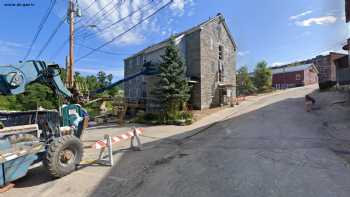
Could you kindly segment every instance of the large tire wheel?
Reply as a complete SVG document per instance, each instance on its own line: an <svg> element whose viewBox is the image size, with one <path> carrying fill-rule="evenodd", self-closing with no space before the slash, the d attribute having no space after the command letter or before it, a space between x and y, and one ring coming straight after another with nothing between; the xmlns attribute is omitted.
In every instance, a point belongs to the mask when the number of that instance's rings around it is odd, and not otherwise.
<svg viewBox="0 0 350 197"><path fill-rule="evenodd" d="M44 165L52 176L56 178L62 177L74 171L81 160L83 155L83 147L81 141L76 137L71 135L67 135L56 139L52 142L50 144L48 148L47 152L43 161Z"/></svg>

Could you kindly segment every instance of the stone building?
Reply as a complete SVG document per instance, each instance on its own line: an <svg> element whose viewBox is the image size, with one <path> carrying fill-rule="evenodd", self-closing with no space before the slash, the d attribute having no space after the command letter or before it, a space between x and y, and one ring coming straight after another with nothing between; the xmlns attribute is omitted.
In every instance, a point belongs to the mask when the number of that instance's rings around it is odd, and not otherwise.
<svg viewBox="0 0 350 197"><path fill-rule="evenodd" d="M202 109L229 104L236 95L236 79L235 75L236 71L235 67L237 47L233 38L229 31L223 15L219 14L218 15L188 30L174 35L176 44L185 64L188 81L192 85L191 96L189 104L194 109ZM125 96L128 100L132 100L137 102L142 100L145 104L146 111L156 111L158 104L157 100L152 93L158 81L157 76L141 76L125 83L124 88ZM140 71L146 62L150 62L156 65L161 62L161 55L163 55L166 47L169 42L169 38L159 43L146 48L124 60L124 66L125 78Z"/></svg>

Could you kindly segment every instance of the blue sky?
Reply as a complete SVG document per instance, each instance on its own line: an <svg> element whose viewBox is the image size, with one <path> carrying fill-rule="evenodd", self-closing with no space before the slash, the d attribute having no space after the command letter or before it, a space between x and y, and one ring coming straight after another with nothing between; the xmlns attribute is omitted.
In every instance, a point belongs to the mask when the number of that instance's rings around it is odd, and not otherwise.
<svg viewBox="0 0 350 197"><path fill-rule="evenodd" d="M160 12L132 31L102 49L115 55L98 52L94 53L76 63L76 70L84 74L94 74L101 70L113 74L117 78L123 77L123 58L170 36L171 34L185 30L221 12L224 16L232 34L238 46L238 58L237 67L247 65L251 71L259 60L266 60L271 66L312 57L332 51L341 51L341 47L347 38L349 30L344 20L344 0L234 0L174 0L173 4ZM155 0L150 5L148 0L97 0L89 9L83 10L94 0L78 0L83 16L76 20L82 20L76 26L83 26L77 33L77 44L95 48L110 40L157 9L169 0ZM42 17L45 13L49 5L50 0L1 0L0 11L0 64L15 63L24 58ZM66 12L67 0L58 0L33 49L29 59L35 59L46 41ZM57 51L68 36L68 24L65 22L39 59L46 60L52 60L64 66L65 58L68 52L67 44L59 53ZM105 31L100 30L134 11L143 7L143 16L138 12L130 17ZM90 50L77 45L75 50L76 58L86 55ZM3 5L12 2L16 3L29 2L35 6L23 7L13 7ZM90 38L84 39L85 35L91 35ZM103 11L96 15L104 7ZM98 27L90 27L94 24Z"/></svg>

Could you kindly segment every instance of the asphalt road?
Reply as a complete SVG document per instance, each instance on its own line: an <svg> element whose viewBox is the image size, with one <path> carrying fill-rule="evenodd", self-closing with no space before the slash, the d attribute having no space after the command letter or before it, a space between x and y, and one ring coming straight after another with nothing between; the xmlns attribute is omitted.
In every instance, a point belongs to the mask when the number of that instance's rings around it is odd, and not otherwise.
<svg viewBox="0 0 350 197"><path fill-rule="evenodd" d="M28 197L127 197L135 196L140 197L203 197L220 196L265 197L350 197L350 168L346 159L332 151L335 147L349 144L350 140L335 138L331 127L323 122L325 114L320 111L304 112L304 95L314 91L316 87L303 87L261 96L248 98L246 102L237 107L225 109L201 120L190 126L185 127L169 126L153 126L145 128L146 132L142 138L145 150L136 152L120 149L128 146L129 142L125 142L125 146L115 147L115 164L112 168L96 165L81 166L77 171L63 178L54 180L50 179L42 167L33 168L27 176L15 182L16 187L6 193L0 195L6 197L15 197L19 196ZM87 132L83 141L87 145L103 137L105 133L115 135L123 132L126 128L120 128L107 126L93 129ZM96 151L92 149L86 149L86 159L95 158ZM345 117L338 117L343 120L349 120Z"/></svg>
<svg viewBox="0 0 350 197"><path fill-rule="evenodd" d="M120 159L118 166L111 170L109 176L119 177L119 180L110 181L102 181L90 196L137 196L154 197L181 196L200 197L219 196L266 197L294 197L298 196L313 197L350 197L350 164L330 150L330 145L340 143L329 134L330 130L322 124L319 116L315 113L305 113L303 95L313 90L306 88L300 88L277 95L267 97L245 108L238 117L233 118L214 124L207 128L190 136L186 135L156 143L152 148L147 149L141 153L132 153Z"/></svg>

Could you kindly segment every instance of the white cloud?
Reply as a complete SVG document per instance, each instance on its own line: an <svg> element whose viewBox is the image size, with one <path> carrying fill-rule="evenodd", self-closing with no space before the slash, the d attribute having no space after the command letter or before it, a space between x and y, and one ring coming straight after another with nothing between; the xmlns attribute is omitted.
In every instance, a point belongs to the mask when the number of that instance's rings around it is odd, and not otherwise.
<svg viewBox="0 0 350 197"><path fill-rule="evenodd" d="M273 68L275 66L279 66L287 64L287 62L273 62L272 64Z"/></svg>
<svg viewBox="0 0 350 197"><path fill-rule="evenodd" d="M171 7L171 9L175 10L184 11L185 4L185 0L174 0L173 4L169 7Z"/></svg>
<svg viewBox="0 0 350 197"><path fill-rule="evenodd" d="M248 50L244 51L240 51L236 54L239 56L244 56L250 54L250 51Z"/></svg>
<svg viewBox="0 0 350 197"><path fill-rule="evenodd" d="M314 24L317 25L332 24L336 22L337 20L338 19L334 16L321 16L323 17L311 18L304 20L295 22L296 25L304 27L308 27Z"/></svg>
<svg viewBox="0 0 350 197"><path fill-rule="evenodd" d="M288 18L291 20L295 20L302 17L310 14L314 12L311 10L307 10L309 11L306 11L297 15L291 16Z"/></svg>
<svg viewBox="0 0 350 197"><path fill-rule="evenodd" d="M194 4L193 0L174 0L171 6L169 7L173 10L173 14L176 15L183 15L184 13L185 8L187 4L193 6Z"/></svg>
<svg viewBox="0 0 350 197"><path fill-rule="evenodd" d="M121 33L125 31L137 23L151 14L159 8L170 1L154 1L152 4L151 1L138 0L126 1L128 0L115 1L111 5L110 0L99 0L83 13L82 23L85 25L97 25L98 28L90 28L89 32L93 31L98 37L104 41L109 41ZM152 17L128 33L116 40L113 44L122 45L141 44L145 39L145 32L150 33L157 33L161 32L161 29L157 22L157 17ZM171 13L183 13L187 6L192 0L187 1L183 0L175 0L170 6ZM106 30L102 32L97 31L99 28L103 28L109 26L113 23L125 17L128 18ZM92 0L79 0L82 10L91 4ZM126 17L135 12L137 12L130 17ZM142 8L142 11L136 11ZM89 18L95 18L92 20ZM79 35L78 31L76 35ZM95 14L99 12L99 14Z"/></svg>

